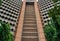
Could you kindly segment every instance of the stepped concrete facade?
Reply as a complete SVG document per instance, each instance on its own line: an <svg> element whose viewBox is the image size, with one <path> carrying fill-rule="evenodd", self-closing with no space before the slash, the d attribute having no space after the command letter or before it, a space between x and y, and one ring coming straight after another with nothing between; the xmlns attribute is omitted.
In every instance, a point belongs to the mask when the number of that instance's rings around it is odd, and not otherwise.
<svg viewBox="0 0 60 41"><path fill-rule="evenodd" d="M18 19L19 15L20 15L20 11L22 6L22 0L18 1L8 0L2 0L2 5L0 7L0 20L4 22L10 23L11 27L11 32L14 36L14 32L16 31L16 27L18 22L17 23Z"/></svg>

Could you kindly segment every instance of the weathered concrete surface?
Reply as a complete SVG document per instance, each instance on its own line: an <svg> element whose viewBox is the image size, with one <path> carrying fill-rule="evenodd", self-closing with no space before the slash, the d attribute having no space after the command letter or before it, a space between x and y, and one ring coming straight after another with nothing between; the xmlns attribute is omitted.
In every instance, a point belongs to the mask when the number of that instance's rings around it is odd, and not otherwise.
<svg viewBox="0 0 60 41"><path fill-rule="evenodd" d="M38 33L39 37L39 41L46 41L44 33L43 27L41 19L41 14L40 16L38 5L36 0L34 4L36 17L37 23Z"/></svg>
<svg viewBox="0 0 60 41"><path fill-rule="evenodd" d="M15 40L13 41L21 41L22 34L22 30L24 17L25 7L26 5L25 0L23 2L22 9L20 14L19 21L17 28L17 31L15 36Z"/></svg>

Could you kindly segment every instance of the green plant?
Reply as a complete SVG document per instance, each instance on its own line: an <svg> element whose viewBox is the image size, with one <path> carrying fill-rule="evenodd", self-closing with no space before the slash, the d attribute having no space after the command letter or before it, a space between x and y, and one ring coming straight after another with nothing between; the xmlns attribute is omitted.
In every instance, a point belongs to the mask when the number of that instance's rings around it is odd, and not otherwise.
<svg viewBox="0 0 60 41"><path fill-rule="evenodd" d="M52 0L54 3L58 1L60 1L60 0Z"/></svg>
<svg viewBox="0 0 60 41"><path fill-rule="evenodd" d="M54 23L50 23L52 24L48 23L48 25L46 25L44 29L46 38L47 38L47 41L56 41L57 39L57 33Z"/></svg>
<svg viewBox="0 0 60 41"><path fill-rule="evenodd" d="M0 22L0 41L13 41L13 36L10 32L10 24L9 23L5 23L1 21Z"/></svg>
<svg viewBox="0 0 60 41"><path fill-rule="evenodd" d="M47 41L60 41L60 6L57 5L59 3L55 3L57 2L60 1L60 0L53 0L53 1L55 4L54 4L54 8L50 9L48 12L50 18L51 17L51 24L48 23L48 25L45 26L44 31L45 31L45 35L46 35ZM60 4L60 3L59 4Z"/></svg>
<svg viewBox="0 0 60 41"><path fill-rule="evenodd" d="M2 0L0 0L0 5L2 5Z"/></svg>

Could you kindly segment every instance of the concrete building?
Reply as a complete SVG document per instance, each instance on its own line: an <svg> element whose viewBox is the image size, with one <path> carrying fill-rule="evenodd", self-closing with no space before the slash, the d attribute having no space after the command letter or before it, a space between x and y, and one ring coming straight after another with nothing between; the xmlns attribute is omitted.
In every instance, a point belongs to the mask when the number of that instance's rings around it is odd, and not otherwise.
<svg viewBox="0 0 60 41"><path fill-rule="evenodd" d="M60 5L59 3L60 1L55 2L54 4L53 2L52 0L38 0L38 4L41 15L43 22L44 26L48 24L47 22L50 22L50 18L51 19L48 14L48 11L53 8L54 8L54 5L56 3L57 3L57 7L58 6Z"/></svg>
<svg viewBox="0 0 60 41"><path fill-rule="evenodd" d="M26 0L26 2L34 2L34 0Z"/></svg>
<svg viewBox="0 0 60 41"><path fill-rule="evenodd" d="M1 21L10 23L11 27L11 33L15 36L14 38L15 40L13 41L46 41L46 38L44 32L44 28L43 27L48 24L46 23L51 20L50 19L50 18L48 14L48 10L55 7L54 6L54 5L52 1L50 0L51 1L47 0L23 0L23 3L22 0L2 0L2 5L0 7L0 19ZM15 34L16 35L14 35L14 34Z"/></svg>
<svg viewBox="0 0 60 41"><path fill-rule="evenodd" d="M14 34L16 26L17 26L17 21L20 14L20 12L22 5L22 1L21 0L19 1L15 0L17 1L9 0L2 0L2 5L0 7L0 19L1 21L10 23L11 27L11 31L13 35Z"/></svg>
<svg viewBox="0 0 60 41"><path fill-rule="evenodd" d="M44 25L47 25L47 22L50 21L50 18L48 14L49 9L55 8L54 7L53 1L49 0L38 0L39 9L40 11L43 22Z"/></svg>
<svg viewBox="0 0 60 41"><path fill-rule="evenodd" d="M19 18L19 22L17 28L16 35L15 36L15 40L13 41L46 41L43 28L44 25L42 25L42 21L40 20L42 20L40 15L42 14L38 12L40 11L39 10L37 0L23 0L23 6L22 4L21 14Z"/></svg>

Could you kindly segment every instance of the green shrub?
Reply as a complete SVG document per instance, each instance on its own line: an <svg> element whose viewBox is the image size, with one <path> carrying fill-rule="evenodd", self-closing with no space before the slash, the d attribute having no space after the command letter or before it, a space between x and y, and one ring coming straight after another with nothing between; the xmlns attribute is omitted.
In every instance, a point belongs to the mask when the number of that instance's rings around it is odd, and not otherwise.
<svg viewBox="0 0 60 41"><path fill-rule="evenodd" d="M0 5L2 5L2 0L0 0Z"/></svg>
<svg viewBox="0 0 60 41"><path fill-rule="evenodd" d="M48 22L48 26L47 24L44 29L46 38L47 38L47 41L56 41L57 39L56 40L57 35L56 37L57 34L56 29L54 25L55 24L49 24Z"/></svg>
<svg viewBox="0 0 60 41"><path fill-rule="evenodd" d="M60 0L51 0L54 2L60 1Z"/></svg>
<svg viewBox="0 0 60 41"><path fill-rule="evenodd" d="M10 32L10 24L2 22L1 20L0 22L0 41L13 41L13 36Z"/></svg>
<svg viewBox="0 0 60 41"><path fill-rule="evenodd" d="M47 40L48 41L60 41L60 6L57 6L57 4L54 4L54 8L53 8L48 11L49 17L51 17L51 24L48 23L48 25L46 25L44 29ZM60 0L53 0L54 2L54 3L58 1L60 1ZM60 4L60 3L59 2L59 4Z"/></svg>

